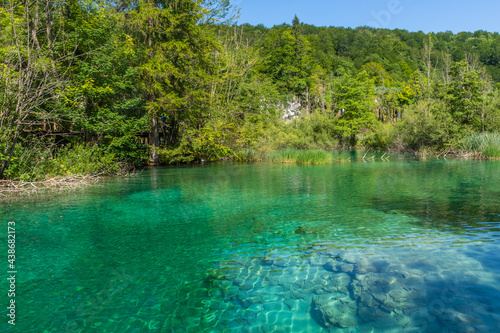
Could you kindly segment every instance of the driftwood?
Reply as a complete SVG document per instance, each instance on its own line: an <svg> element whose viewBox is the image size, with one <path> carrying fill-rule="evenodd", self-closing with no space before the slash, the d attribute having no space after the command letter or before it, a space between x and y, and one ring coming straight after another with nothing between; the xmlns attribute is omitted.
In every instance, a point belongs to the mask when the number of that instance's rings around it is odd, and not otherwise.
<svg viewBox="0 0 500 333"><path fill-rule="evenodd" d="M6 197L15 194L31 194L46 190L71 190L97 182L101 177L98 175L72 175L74 176L62 177L55 177L40 181L29 182L9 180L0 180L0 196Z"/></svg>

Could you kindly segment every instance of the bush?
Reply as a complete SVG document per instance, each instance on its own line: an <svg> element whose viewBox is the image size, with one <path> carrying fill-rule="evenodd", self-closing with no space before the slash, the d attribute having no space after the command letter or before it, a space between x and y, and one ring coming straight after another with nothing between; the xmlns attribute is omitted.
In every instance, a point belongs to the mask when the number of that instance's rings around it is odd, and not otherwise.
<svg viewBox="0 0 500 333"><path fill-rule="evenodd" d="M424 150L439 151L450 148L458 148L460 139L466 132L466 128L462 127L454 121L443 103L437 102L422 101L414 105L408 106L404 109L402 120L395 125L394 130L394 135L390 147L397 150L409 150L415 152Z"/></svg>
<svg viewBox="0 0 500 333"><path fill-rule="evenodd" d="M265 147L272 150L290 148L301 150L325 150L337 148L339 144L334 130L336 119L325 114L321 113L314 113L300 119L296 119L286 122L282 121L278 121L267 127L265 131L261 136L259 142L255 147Z"/></svg>
<svg viewBox="0 0 500 333"><path fill-rule="evenodd" d="M167 164L186 163L203 160L212 161L224 158L231 158L236 156L231 146L234 146L235 138L237 133L234 124L222 122L214 122L205 126L199 130L195 129L186 129L179 146L159 150L160 160L160 164Z"/></svg>
<svg viewBox="0 0 500 333"><path fill-rule="evenodd" d="M264 151L257 151L256 149L250 148L245 148L241 150L240 150L235 153L235 158L237 161L244 162L253 162L260 161L264 159L262 155L266 152Z"/></svg>
<svg viewBox="0 0 500 333"><path fill-rule="evenodd" d="M316 112L301 119L298 124L298 129L301 133L298 135L303 138L309 138L306 145L305 143L302 147L295 147L302 149L331 149L339 146L338 140L336 139L337 135L335 128L337 122L337 118L331 116L323 113Z"/></svg>
<svg viewBox="0 0 500 333"><path fill-rule="evenodd" d="M23 181L34 181L56 176L83 175L110 175L119 174L129 169L129 165L118 160L114 154L100 147L83 144L62 147L58 147L46 140L41 140L38 144L34 140L25 142L17 147L13 161L4 174L10 179L15 179Z"/></svg>
<svg viewBox="0 0 500 333"><path fill-rule="evenodd" d="M496 132L500 131L500 90L497 90L490 104L487 104L485 110L485 129L490 132Z"/></svg>
<svg viewBox="0 0 500 333"><path fill-rule="evenodd" d="M23 181L30 181L45 178L38 168L42 164L47 164L49 160L53 158L54 149L48 148L54 145L53 140L49 139L26 138L22 138L20 143L16 145L11 159L9 165L3 175L5 179L13 179ZM1 151L3 151L5 144L0 144Z"/></svg>
<svg viewBox="0 0 500 333"><path fill-rule="evenodd" d="M110 153L101 147L82 144L71 146L58 149L54 154L54 158L46 163L42 163L39 168L42 173L48 176L86 175L112 175L119 174L128 167L124 164L120 163L113 153Z"/></svg>
<svg viewBox="0 0 500 333"><path fill-rule="evenodd" d="M147 145L140 142L139 138L137 138L133 133L129 133L122 136L112 137L107 143L106 154L110 154L115 156L117 160L121 161L125 163L130 164L136 167L139 167L146 164L149 156L149 149Z"/></svg>
<svg viewBox="0 0 500 333"><path fill-rule="evenodd" d="M377 124L373 132L369 133L364 139L362 143L364 147L371 148L380 149L384 150L390 148L394 141L394 137L395 133L393 124L389 122L384 124L382 123Z"/></svg>

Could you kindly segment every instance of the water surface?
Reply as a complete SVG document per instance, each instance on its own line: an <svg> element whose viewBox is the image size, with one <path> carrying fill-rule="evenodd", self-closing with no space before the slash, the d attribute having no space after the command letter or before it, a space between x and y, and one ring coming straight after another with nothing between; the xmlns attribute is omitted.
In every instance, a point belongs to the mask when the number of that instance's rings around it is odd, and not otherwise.
<svg viewBox="0 0 500 333"><path fill-rule="evenodd" d="M37 332L498 332L500 326L500 163L471 161L394 161L360 162L319 166L282 165L269 163L249 164L224 163L192 167L160 168L147 171L137 177L108 179L95 186L73 192L0 204L2 222L15 221L17 226L17 326L12 330L5 319L7 310L3 310L0 331ZM1 238L2 250L7 253L5 233ZM7 296L2 292L2 304L8 304ZM7 281L2 281L2 290L8 290Z"/></svg>

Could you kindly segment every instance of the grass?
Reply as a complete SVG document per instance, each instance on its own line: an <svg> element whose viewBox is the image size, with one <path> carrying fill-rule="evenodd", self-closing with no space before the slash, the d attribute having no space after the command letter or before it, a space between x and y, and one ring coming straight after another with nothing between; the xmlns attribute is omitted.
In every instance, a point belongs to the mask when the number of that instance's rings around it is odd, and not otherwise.
<svg viewBox="0 0 500 333"><path fill-rule="evenodd" d="M474 133L463 140L462 148L468 151L473 152L479 152L481 157L486 158L493 159L500 158L500 133Z"/></svg>
<svg viewBox="0 0 500 333"><path fill-rule="evenodd" d="M489 158L500 158L500 143L489 143L482 148L481 153L484 157Z"/></svg>
<svg viewBox="0 0 500 333"><path fill-rule="evenodd" d="M335 154L329 151L321 150L300 150L289 148L281 150L275 151L268 153L268 158L275 162L282 163L312 164L322 164L336 162L341 162L346 161L349 159L341 153Z"/></svg>
<svg viewBox="0 0 500 333"><path fill-rule="evenodd" d="M262 158L258 155L260 155L258 151L254 149L250 148L245 148L241 150L236 152L235 156L235 160L242 162L253 162L260 161Z"/></svg>

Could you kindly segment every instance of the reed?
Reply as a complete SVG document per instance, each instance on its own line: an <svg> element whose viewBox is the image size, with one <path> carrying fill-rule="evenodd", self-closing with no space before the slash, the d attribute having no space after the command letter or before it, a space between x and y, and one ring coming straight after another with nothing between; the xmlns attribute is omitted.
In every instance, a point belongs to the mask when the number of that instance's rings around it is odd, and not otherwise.
<svg viewBox="0 0 500 333"><path fill-rule="evenodd" d="M266 156L274 162L283 163L312 164L322 164L336 162L343 162L348 160L348 157L345 155L337 152L333 153L329 151L323 150L300 150L289 148L271 152Z"/></svg>
<svg viewBox="0 0 500 333"><path fill-rule="evenodd" d="M462 149L472 152L479 152L482 158L500 158L500 133L473 133L463 140Z"/></svg>

